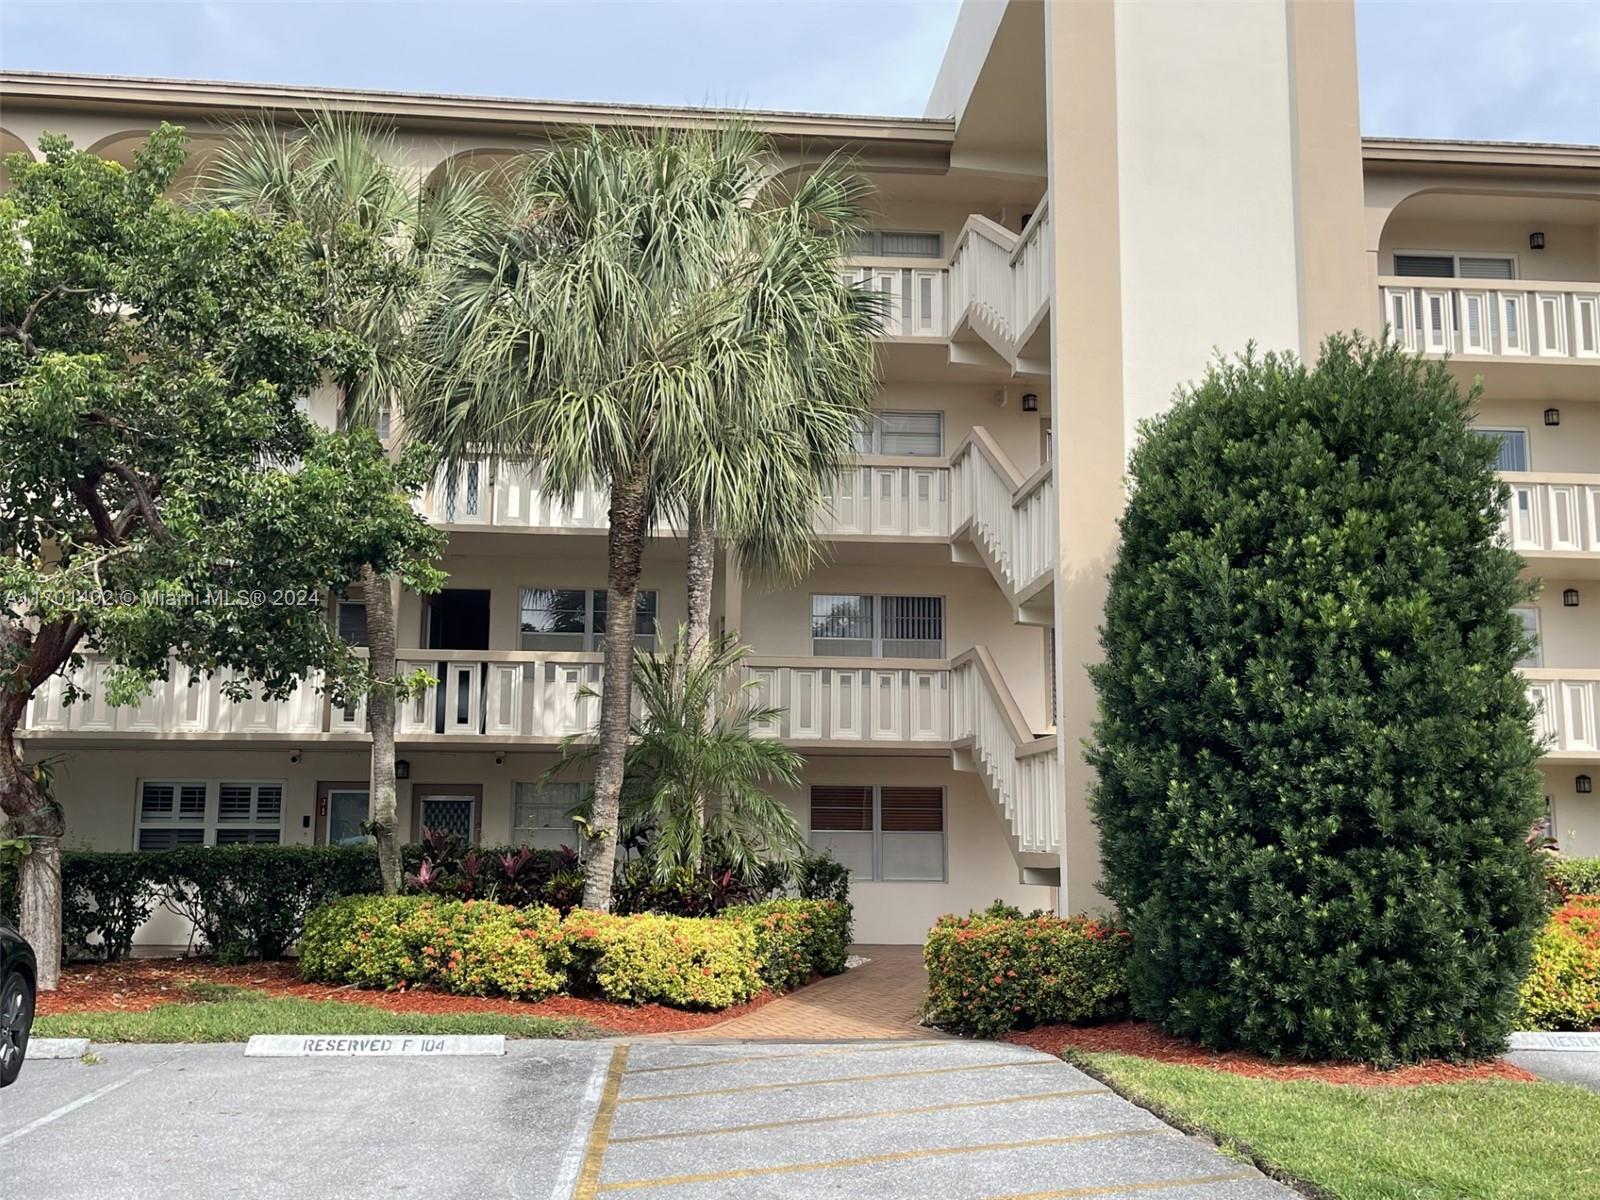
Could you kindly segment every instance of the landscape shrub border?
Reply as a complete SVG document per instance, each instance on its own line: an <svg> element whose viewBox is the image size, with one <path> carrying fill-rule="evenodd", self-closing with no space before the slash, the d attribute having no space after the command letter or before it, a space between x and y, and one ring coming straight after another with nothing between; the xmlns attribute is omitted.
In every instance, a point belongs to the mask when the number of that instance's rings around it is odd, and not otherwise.
<svg viewBox="0 0 1600 1200"><path fill-rule="evenodd" d="M1130 933L1114 924L1083 916L1059 917L1041 914L1026 916L998 905L987 912L942 917L929 933L923 950L928 979L925 1017L933 1024L966 1035L989 1038L1033 1025L1104 1022L1128 1015L1127 970L1131 955Z"/></svg>
<svg viewBox="0 0 1600 1200"><path fill-rule="evenodd" d="M1546 860L1546 876L1548 884L1558 906L1573 897L1583 895L1600 895L1600 857L1555 857Z"/></svg>
<svg viewBox="0 0 1600 1200"><path fill-rule="evenodd" d="M764 986L780 992L843 970L849 935L850 906L836 900L776 900L729 910L715 917L683 917L652 913L617 915L575 909L564 917L548 906L515 907L482 900L455 900L425 895L389 897L365 895L340 898L307 914L300 944L300 973L308 981L391 989L427 986L458 993L539 999L563 991L631 1004L658 1003L681 1008L718 1010L748 1001Z"/></svg>
<svg viewBox="0 0 1600 1200"><path fill-rule="evenodd" d="M1518 1027L1537 1030L1587 1030L1600 1024L1600 895L1575 895L1553 912L1545 927L1535 936L1531 969L1519 992Z"/></svg>

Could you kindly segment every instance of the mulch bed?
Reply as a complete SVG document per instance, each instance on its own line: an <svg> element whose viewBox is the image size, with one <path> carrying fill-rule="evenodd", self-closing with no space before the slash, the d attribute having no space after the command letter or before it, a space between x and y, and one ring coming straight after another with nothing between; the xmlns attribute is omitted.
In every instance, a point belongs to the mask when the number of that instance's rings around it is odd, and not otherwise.
<svg viewBox="0 0 1600 1200"><path fill-rule="evenodd" d="M392 1011L437 1014L486 1014L583 1019L608 1034L644 1034L700 1030L755 1010L775 997L764 991L746 1004L714 1012L690 1012L657 1005L628 1006L601 1000L557 996L538 1002L454 995L425 989L385 992L301 981L294 962L285 961L223 966L201 959L134 959L112 964L70 965L63 970L59 991L39 993L37 1012L42 1016L89 1012L142 1011L164 1004L191 1002L184 990L192 983L227 984L298 999L362 1003Z"/></svg>
<svg viewBox="0 0 1600 1200"><path fill-rule="evenodd" d="M1144 1022L1127 1021L1098 1026L1047 1026L1009 1034L1004 1040L1058 1055L1066 1048L1086 1052L1115 1052L1173 1064L1208 1068L1250 1077L1284 1081L1309 1081L1358 1086L1406 1086L1507 1080L1530 1083L1536 1076L1502 1059L1467 1064L1433 1061L1387 1070L1356 1063L1305 1064L1276 1062L1249 1052L1216 1053L1163 1032Z"/></svg>

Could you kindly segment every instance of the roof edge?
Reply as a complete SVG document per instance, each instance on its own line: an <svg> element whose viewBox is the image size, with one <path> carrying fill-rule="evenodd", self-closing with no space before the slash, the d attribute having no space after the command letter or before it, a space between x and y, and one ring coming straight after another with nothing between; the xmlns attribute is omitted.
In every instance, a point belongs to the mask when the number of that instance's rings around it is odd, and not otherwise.
<svg viewBox="0 0 1600 1200"><path fill-rule="evenodd" d="M1363 137L1362 142L1363 159L1368 163L1387 162L1433 163L1459 165L1600 169L1600 146L1577 144L1383 137Z"/></svg>

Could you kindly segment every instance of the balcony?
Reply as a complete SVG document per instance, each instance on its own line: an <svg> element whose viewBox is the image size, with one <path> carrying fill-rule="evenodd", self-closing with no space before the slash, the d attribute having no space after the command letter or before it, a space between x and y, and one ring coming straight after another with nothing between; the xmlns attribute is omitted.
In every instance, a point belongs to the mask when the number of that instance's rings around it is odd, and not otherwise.
<svg viewBox="0 0 1600 1200"><path fill-rule="evenodd" d="M978 214L967 218L949 262L951 361L980 364L991 357L1015 375L1046 376L1049 372L1049 329L1047 320L1052 283L1053 249L1048 198L1037 207L1020 236Z"/></svg>
<svg viewBox="0 0 1600 1200"><path fill-rule="evenodd" d="M1503 477L1513 489L1502 526L1509 545L1528 558L1566 575L1587 578L1600 577L1600 474L1555 474L1524 472L1503 472Z"/></svg>
<svg viewBox="0 0 1600 1200"><path fill-rule="evenodd" d="M1596 727L1597 710L1600 706L1600 671L1569 668L1524 668L1522 673L1526 682L1528 697L1537 710L1534 725L1535 736L1545 744L1545 761L1600 761L1600 735Z"/></svg>
<svg viewBox="0 0 1600 1200"><path fill-rule="evenodd" d="M1053 624L1053 588L1058 548L1058 517L1052 467L1047 463L1025 477L984 430L976 427L951 459L951 513L953 554L960 560L967 552L986 565L1014 608L1018 622L1043 625Z"/></svg>
<svg viewBox="0 0 1600 1200"><path fill-rule="evenodd" d="M1385 277L1379 279L1382 320L1388 325L1391 338L1410 351L1497 360L1534 360L1565 363L1600 362L1600 283Z"/></svg>
<svg viewBox="0 0 1600 1200"><path fill-rule="evenodd" d="M919 260L919 266L906 266L903 259L857 259L846 275L846 280L856 286L883 293L886 305L882 336L892 339L929 339L941 341L947 336L946 302L949 271L947 266L934 260Z"/></svg>
<svg viewBox="0 0 1600 1200"><path fill-rule="evenodd" d="M1055 734L1036 736L1029 728L987 650L979 646L952 661L951 733L955 766L978 772L1003 824L1024 882L1059 885L1059 857L1064 817L1058 773L1058 749Z"/></svg>
<svg viewBox="0 0 1600 1200"><path fill-rule="evenodd" d="M950 461L890 456L864 456L833 483L823 509L817 513L813 527L819 537L847 540L905 539L946 542L950 534Z"/></svg>

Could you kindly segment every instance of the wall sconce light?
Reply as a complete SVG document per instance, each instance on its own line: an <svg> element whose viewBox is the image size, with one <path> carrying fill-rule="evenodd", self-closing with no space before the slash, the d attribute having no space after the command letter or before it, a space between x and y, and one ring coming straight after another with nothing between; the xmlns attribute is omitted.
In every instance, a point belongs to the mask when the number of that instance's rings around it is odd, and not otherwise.
<svg viewBox="0 0 1600 1200"><path fill-rule="evenodd" d="M1027 412L1038 412L1038 397L1036 393L1026 393L1022 396L1021 405L1022 411Z"/></svg>
<svg viewBox="0 0 1600 1200"><path fill-rule="evenodd" d="M301 751L298 749L293 749L290 753L290 760L291 764L298 764L301 760Z"/></svg>
<svg viewBox="0 0 1600 1200"><path fill-rule="evenodd" d="M1530 232L1529 239L1529 246L1531 250L1543 250L1545 247L1545 234L1540 231Z"/></svg>
<svg viewBox="0 0 1600 1200"><path fill-rule="evenodd" d="M397 780L409 779L410 775L410 764L408 760L402 759L396 759L395 764L395 776Z"/></svg>
<svg viewBox="0 0 1600 1200"><path fill-rule="evenodd" d="M502 752L496 754L494 761L496 766L504 765L505 759L505 754Z"/></svg>
<svg viewBox="0 0 1600 1200"><path fill-rule="evenodd" d="M1563 591L1562 596L1562 602L1564 607L1578 607L1580 602L1579 591L1574 588L1568 588Z"/></svg>
<svg viewBox="0 0 1600 1200"><path fill-rule="evenodd" d="M1556 408L1547 408L1543 414L1543 421L1544 425L1553 427L1560 425L1560 410Z"/></svg>
<svg viewBox="0 0 1600 1200"><path fill-rule="evenodd" d="M1575 784L1575 789L1578 794L1590 794L1592 791L1592 781L1590 776L1586 774L1580 774L1576 777Z"/></svg>

